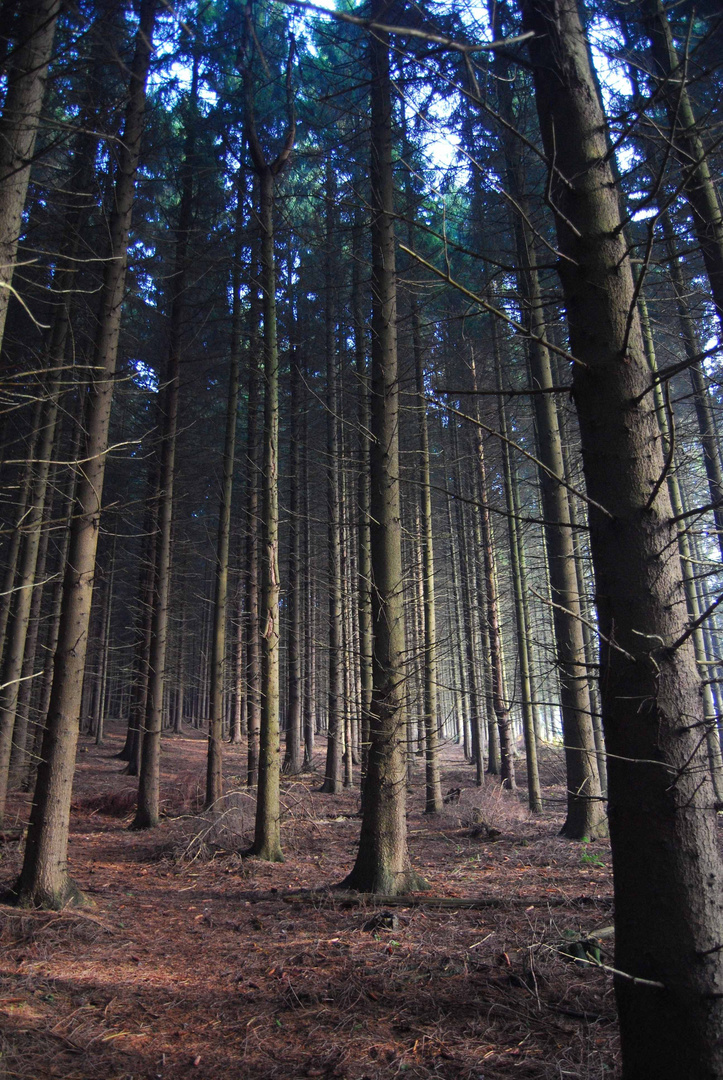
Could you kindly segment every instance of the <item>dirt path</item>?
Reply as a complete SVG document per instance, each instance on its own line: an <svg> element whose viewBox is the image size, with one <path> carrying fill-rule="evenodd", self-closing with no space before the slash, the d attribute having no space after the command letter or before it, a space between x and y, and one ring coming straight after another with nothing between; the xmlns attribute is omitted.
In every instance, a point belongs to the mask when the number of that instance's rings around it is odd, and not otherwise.
<svg viewBox="0 0 723 1080"><path fill-rule="evenodd" d="M99 750L88 740L80 748L70 849L71 873L96 906L80 912L28 913L0 906L0 982L1 1078L88 1080L327 1078L370 1080L400 1076L457 1080L613 1076L617 1031L609 976L588 965L566 961L556 949L612 922L607 846L570 844L557 838L558 816L533 821L518 801L491 788L483 795L472 787L472 774L452 748L446 761L445 788L463 787L462 798L436 822L425 820L419 793L411 798L409 822L412 859L429 883L429 897L493 899L499 905L478 910L415 906L388 910L324 895L299 896L299 890L325 888L341 880L352 864L359 826L356 795L321 796L314 776L285 785L284 865L268 865L239 857L252 825L253 803L243 791L229 798L220 824L193 812L204 772L205 739L198 734L164 740L164 789L169 814L157 830L145 834L128 831L134 787L115 757L122 735L111 727L109 743ZM18 844L4 845L0 879L9 885L20 866ZM229 789L244 769L242 752L228 747L226 770ZM14 811L19 822L27 808L18 802ZM546 794L560 799L562 790L553 786Z"/></svg>

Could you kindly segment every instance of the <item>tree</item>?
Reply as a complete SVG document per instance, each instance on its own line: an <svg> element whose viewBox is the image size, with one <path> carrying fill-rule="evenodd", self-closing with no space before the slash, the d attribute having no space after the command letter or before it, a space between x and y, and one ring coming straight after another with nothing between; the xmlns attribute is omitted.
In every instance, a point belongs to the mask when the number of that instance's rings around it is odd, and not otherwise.
<svg viewBox="0 0 723 1080"><path fill-rule="evenodd" d="M7 73L7 87L0 126L0 346L2 342L16 259L22 217L33 157L49 62L51 57L57 20L62 6L61 0L24 0L18 15L17 44L12 51Z"/></svg>
<svg viewBox="0 0 723 1080"><path fill-rule="evenodd" d="M154 496L157 501L157 531L153 600L148 659L148 685L141 739L138 800L133 829L153 828L158 825L160 809L160 757L163 716L169 613L175 473L179 403L182 336L189 266L189 236L194 212L194 180L193 163L196 134L198 86L198 55L194 48L191 85L188 97L181 181L181 193L175 229L175 256L170 291L170 318L169 339L163 391L159 398L159 425L161 433L157 490Z"/></svg>
<svg viewBox="0 0 723 1080"><path fill-rule="evenodd" d="M291 85L294 49L293 38L289 50L286 78L288 121L282 148L274 159L268 162L257 132L251 90L247 89L247 110L246 133L253 168L259 180L259 227L261 239L261 287L263 296L264 424L262 491L262 542L263 558L261 603L262 651L259 771L255 833L252 854L267 861L283 861L280 839L279 635L279 594L280 590L278 544L279 359L276 318L276 278L274 244L274 190L276 178L287 164L295 143L296 125Z"/></svg>
<svg viewBox="0 0 723 1080"><path fill-rule="evenodd" d="M601 642L603 720L609 759L609 814L616 906L615 982L625 1079L718 1077L723 1069L720 930L721 922L721 869L702 729L700 688L685 607L674 524L665 484L664 461L636 309L633 279L610 162L604 118L576 4L571 0L524 0L524 27L535 34L530 45L537 107L550 173L550 191L561 255L560 272L575 363L573 391L582 433L583 462L590 498L590 524Z"/></svg>
<svg viewBox="0 0 723 1080"><path fill-rule="evenodd" d="M371 551L373 634L373 686L370 710L370 741L360 842L355 864L344 884L361 891L397 894L419 886L421 880L409 868L406 829L406 735L404 671L405 649L399 479L399 395L397 358L394 205L392 158L392 115L388 34L377 30L370 38L371 106L372 319L371 428L370 466L371 474ZM385 8L383 0L374 0L372 11L378 18Z"/></svg>
<svg viewBox="0 0 723 1080"><path fill-rule="evenodd" d="M327 395L326 408L328 477L327 492L328 518L329 580L329 695L327 748L325 776L321 791L337 794L340 790L342 782L341 769L344 734L344 672L343 659L341 493L340 462L338 364L336 342L335 273L336 269L333 248L336 187L332 164L329 159L326 172L327 208L325 265L325 339Z"/></svg>
<svg viewBox="0 0 723 1080"><path fill-rule="evenodd" d="M127 250L145 107L145 87L150 62L156 10L155 0L143 0L131 71L129 97L115 183L115 208L110 224L111 254L105 267L95 351L95 377L88 399L84 463L76 494L76 512L71 528L69 555L64 582L58 641L54 661L53 683L18 892L20 903L61 908L76 892L67 871L67 848L71 797L91 603L111 407L127 261Z"/></svg>
<svg viewBox="0 0 723 1080"><path fill-rule="evenodd" d="M240 271L244 182L244 171L240 168L237 183L236 249L232 272L232 323L230 367L217 541L214 605L210 673L210 708L206 792L206 806L211 807L222 796L222 764L221 749L222 741L228 583L232 501L238 405L240 386L241 347L241 275Z"/></svg>

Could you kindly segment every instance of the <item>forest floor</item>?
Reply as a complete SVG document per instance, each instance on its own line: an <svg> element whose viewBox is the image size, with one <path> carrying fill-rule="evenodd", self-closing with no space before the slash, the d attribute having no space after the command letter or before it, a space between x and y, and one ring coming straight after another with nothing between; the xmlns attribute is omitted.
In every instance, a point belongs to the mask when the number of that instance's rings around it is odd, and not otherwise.
<svg viewBox="0 0 723 1080"><path fill-rule="evenodd" d="M547 810L536 819L524 807L524 794L502 793L491 780L482 792L456 746L444 750L443 790L461 788L461 797L435 819L423 815L423 770L420 762L408 817L411 860L430 886L411 903L385 907L332 889L352 867L359 830L358 794L321 795L317 773L284 782L283 865L240 857L253 835L253 800L243 791L244 749L225 747L226 798L220 816L197 813L205 776L205 737L198 731L164 739L163 772L164 820L153 832L130 832L136 782L121 771L122 728L111 723L105 747L80 739L71 828L69 869L93 906L50 914L0 906L0 1080L216 1080L438 1078L445 1080L612 1078L616 1067L617 1033L611 976L597 966L562 954L613 922L609 845L572 843L558 837L564 801L562 756L548 750L543 761ZM14 802L0 856L0 886L11 886L19 868L22 845L13 832L27 815L27 799ZM603 962L612 962L610 933L601 936Z"/></svg>

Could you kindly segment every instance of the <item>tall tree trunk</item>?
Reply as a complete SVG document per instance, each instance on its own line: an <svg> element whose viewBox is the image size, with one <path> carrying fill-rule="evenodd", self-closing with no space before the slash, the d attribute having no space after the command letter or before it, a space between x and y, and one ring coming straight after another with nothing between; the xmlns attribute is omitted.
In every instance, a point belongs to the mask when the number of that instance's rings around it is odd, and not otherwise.
<svg viewBox="0 0 723 1080"><path fill-rule="evenodd" d="M605 835L607 830L597 758L591 698L568 491L558 479L566 476L557 406L551 390L553 382L549 350L545 347L546 331L543 303L520 154L521 148L513 133L517 123L509 64L505 57L494 55L501 114L509 125L503 137L508 186L518 211L513 222L519 267L518 281L525 308L525 320L531 334L528 345L528 360L531 384L543 392L533 395L537 456L542 464L539 473L558 668L567 784L567 815L561 833L571 839ZM496 38L501 36L499 21L501 9L490 4Z"/></svg>
<svg viewBox="0 0 723 1080"><path fill-rule="evenodd" d="M160 820L160 768L161 734L163 726L172 547L173 506L180 383L180 366L189 259L188 250L194 199L193 165L198 84L198 60L194 57L181 177L181 195L176 228L174 269L171 285L169 348L164 377L164 388L159 402L161 411L161 436L157 526L158 530L149 657L149 677L141 749L137 808L133 824L134 829L155 828Z"/></svg>
<svg viewBox="0 0 723 1080"><path fill-rule="evenodd" d="M696 588L692 549L685 516L684 505L679 476L674 466L667 475L668 491L674 516L681 524L678 533L678 542L681 558L681 565L688 615L692 624L697 624L702 613ZM721 758L721 747L718 735L716 711L709 683L702 686L703 707L711 773L716 805L723 806L723 762ZM654 393L658 421L663 439L665 457L674 463L675 452L673 414L669 382L664 392L661 382L655 382ZM653 335L645 297L641 292L638 302L645 351L651 373L655 377L658 372ZM702 625L697 625L693 638L694 650L699 672L707 675L707 656Z"/></svg>
<svg viewBox="0 0 723 1080"><path fill-rule="evenodd" d="M538 110L545 152L554 169L550 171L550 198L555 209L561 277L574 356L574 397L580 420L587 490L592 500L590 524L601 639L603 717L609 760L609 814L615 897L615 979L625 1080L698 1080L723 1076L723 954L720 948L723 870L717 848L716 823L707 771L699 681L686 611L662 450L639 323L635 308L633 279L610 159L606 128L575 0L524 0L524 27L535 34L530 44Z"/></svg>
<svg viewBox="0 0 723 1080"><path fill-rule="evenodd" d="M452 497L450 493L446 500L446 513L450 550L450 562L452 601L452 616L451 639L453 643L452 652L456 660L455 677L458 688L457 700L460 711L459 719L462 732L465 759L470 762L473 758L473 746L472 729L473 725L479 725L479 731L482 732L482 720L479 711L480 707L476 684L473 684L471 693L465 645L466 636L461 602L462 588L460 567L459 542L461 535L454 527L452 508ZM484 764L480 754L477 780L479 787L484 782Z"/></svg>
<svg viewBox="0 0 723 1080"><path fill-rule="evenodd" d="M352 309L355 359L355 368L358 384L359 476L357 487L358 515L357 568L360 675L361 687L361 789L363 794L368 766L371 707L373 683L372 674L373 645L371 560L370 543L370 468L369 464L370 442L370 416L369 378L365 342L363 297L360 270L361 251L360 226L357 220L353 231L354 253L352 272Z"/></svg>
<svg viewBox="0 0 723 1080"><path fill-rule="evenodd" d="M57 18L62 6L61 0L23 0L20 12L16 46L7 69L7 87L0 126L0 348L2 343L17 254L23 212L32 163L48 68L53 46Z"/></svg>
<svg viewBox="0 0 723 1080"><path fill-rule="evenodd" d="M267 861L283 861L280 842L279 647L278 476L278 439L279 405L278 399L279 363L276 337L275 274L273 227L274 174L268 166L260 174L260 206L261 252L264 328L264 450L262 484L262 528L263 546L262 589L260 609L262 630L261 702L258 793L253 854Z"/></svg>
<svg viewBox="0 0 723 1080"><path fill-rule="evenodd" d="M292 309L291 318L290 392L289 477L290 496L289 507L288 604L287 661L288 677L288 698L285 753L283 768L285 773L295 775L300 773L303 765L302 748L302 677L301 612L302 590L300 550L301 527L300 516L300 426L301 391L300 362L296 314Z"/></svg>
<svg viewBox="0 0 723 1080"><path fill-rule="evenodd" d="M279 718L280 701L279 626L279 511L278 507L279 457L279 364L276 317L276 279L274 245L274 180L286 166L294 145L296 129L293 105L289 100L289 118L283 147L272 163L267 163L255 127L252 104L249 96L246 131L254 169L259 179L259 223L261 239L261 278L264 328L263 343L265 389L264 404L264 443L262 489L262 533L263 551L261 613L262 638L261 702L258 785L254 840L251 852L265 861L283 861L280 838L280 741ZM293 43L289 55L287 73L287 91L289 87L293 53Z"/></svg>
<svg viewBox="0 0 723 1080"><path fill-rule="evenodd" d="M244 573L246 598L246 620L245 624L247 719L248 740L247 785L254 788L258 781L258 764L261 696L260 626L259 621L259 548L260 538L259 485L261 470L259 428L259 355L260 349L259 326L260 313L256 240L255 236L252 241L251 296L249 306L249 361L247 403L245 516L246 520L246 541ZM258 203L258 180L254 186L254 206Z"/></svg>
<svg viewBox="0 0 723 1080"><path fill-rule="evenodd" d="M237 181L236 248L232 272L232 317L231 350L221 490L216 552L215 585L210 672L210 708L205 807L211 807L222 796L222 741L228 588L230 534L237 419L240 384L241 344L241 249L244 185L244 175L241 169Z"/></svg>
<svg viewBox="0 0 723 1080"><path fill-rule="evenodd" d="M304 618L306 629L304 645L303 724L304 748L304 769L312 769L315 738L316 683L316 652L314 614L315 604L314 587L315 577L312 566L311 522L310 517L309 468L309 440L308 397L304 413L302 459L303 533L304 601Z"/></svg>
<svg viewBox="0 0 723 1080"><path fill-rule="evenodd" d="M94 727L95 745L102 746L104 742L106 709L109 672L110 630L112 614L112 597L115 566L115 545L114 543L109 572L103 583L102 602L100 616L100 628L98 648L99 660L99 666L97 674L98 684L98 691L97 708L93 717Z"/></svg>
<svg viewBox="0 0 723 1080"><path fill-rule="evenodd" d="M83 471L79 481L63 593L58 642L54 662L54 678L21 875L18 887L20 902L31 905L62 906L76 892L67 871L67 851L71 795L96 552L111 407L127 261L127 248L145 105L145 86L150 60L156 8L155 0L143 0L131 74L130 91L115 188L115 207L110 226L111 254L105 267L100 316L94 354L95 378L90 397Z"/></svg>
<svg viewBox="0 0 723 1080"><path fill-rule="evenodd" d="M518 481L511 458L511 448L508 441L507 419L503 400L502 369L497 328L494 322L492 328L497 384L500 395L498 399L498 416L499 428L502 438L501 445L510 545L510 559L515 608L521 704L526 757L528 789L528 803L532 813L539 813L543 810L538 764L536 727L533 712L530 664L530 636L525 602L526 576L523 539L521 535Z"/></svg>
<svg viewBox="0 0 723 1080"><path fill-rule="evenodd" d="M500 777L503 786L513 791L516 787L514 763L514 750L510 715L506 692L495 560L494 532L489 507L489 490L483 432L481 426L477 425L474 432L475 461L479 490L479 517L482 535L482 549L485 585L485 609L489 638L493 705L499 733L500 749ZM474 389L477 390L475 363L473 356L472 369ZM477 403L477 420L479 420L479 404Z"/></svg>
<svg viewBox="0 0 723 1080"><path fill-rule="evenodd" d="M415 887L420 881L409 869L406 822L404 672L405 650L398 437L399 407L396 320L396 292L392 142L392 120L388 36L382 31L370 37L371 83L372 334L371 467L371 545L374 642L369 761L359 848L354 867L346 880L347 886L366 892L399 893ZM381 15L385 9L383 0L373 0L372 17Z"/></svg>
<svg viewBox="0 0 723 1080"><path fill-rule="evenodd" d="M338 362L336 345L335 272L332 245L335 241L334 232L334 201L336 195L333 170L328 163L326 176L327 192L327 212L325 266L325 341L327 384L326 419L328 546L329 568L329 677L327 749L325 775L321 791L337 794L342 788L342 750L344 734L343 649L340 480Z"/></svg>
<svg viewBox="0 0 723 1080"><path fill-rule="evenodd" d="M412 328L418 413L418 424L420 447L421 497L421 547L423 594L423 629L424 679L423 706L425 745L425 813L440 813L443 805L439 765L438 732L439 717L437 688L438 684L436 614L434 570L433 517L430 456L424 369L419 312L414 296L411 301Z"/></svg>

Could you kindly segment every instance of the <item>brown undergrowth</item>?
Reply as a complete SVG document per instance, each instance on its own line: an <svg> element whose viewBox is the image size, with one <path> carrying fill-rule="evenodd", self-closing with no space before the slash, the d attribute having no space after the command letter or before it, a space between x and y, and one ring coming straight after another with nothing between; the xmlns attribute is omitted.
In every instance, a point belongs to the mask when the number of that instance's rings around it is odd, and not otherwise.
<svg viewBox="0 0 723 1080"><path fill-rule="evenodd" d="M545 761L547 811L532 819L519 798L489 785L480 793L457 747L445 749L444 791L460 788L459 802L450 803L438 819L424 817L421 764L408 815L412 862L429 884L429 892L392 906L329 890L352 865L359 828L357 794L321 795L318 774L287 780L283 786L285 864L270 865L242 857L252 835L253 801L242 787L244 756L241 748L226 747L226 795L214 813L199 813L206 739L197 731L164 740L163 787L166 816L157 831L129 832L135 784L115 756L121 745L121 726L112 724L105 748L83 740L78 757L70 849L71 873L94 905L81 911L29 912L0 906L0 1080L172 1080L262 1080L316 1077L365 1080L393 1077L492 1080L502 1077L601 1080L615 1073L617 1037L610 977L574 947L612 922L608 845L574 844L558 838L563 792L559 754L550 750ZM0 884L10 885L19 867L20 844L11 839L28 810L20 800L13 805L0 865ZM609 932L600 938L604 963L612 943Z"/></svg>

